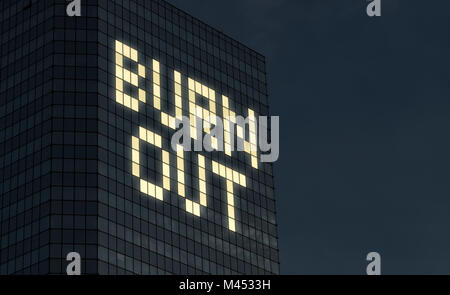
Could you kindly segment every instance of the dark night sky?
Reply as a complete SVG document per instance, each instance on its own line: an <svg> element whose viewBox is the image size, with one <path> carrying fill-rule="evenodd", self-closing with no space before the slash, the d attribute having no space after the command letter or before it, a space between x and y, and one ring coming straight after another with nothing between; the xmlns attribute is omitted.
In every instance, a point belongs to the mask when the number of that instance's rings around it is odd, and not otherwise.
<svg viewBox="0 0 450 295"><path fill-rule="evenodd" d="M382 0L382 17L369 19L365 11L367 0L171 0L169 2L266 56L268 64L269 97L272 115L279 115L281 124L280 160L275 164L281 267L282 274L364 274L367 263L364 258L369 251L378 251L381 255L382 274L450 274L450 131L450 1Z"/></svg>

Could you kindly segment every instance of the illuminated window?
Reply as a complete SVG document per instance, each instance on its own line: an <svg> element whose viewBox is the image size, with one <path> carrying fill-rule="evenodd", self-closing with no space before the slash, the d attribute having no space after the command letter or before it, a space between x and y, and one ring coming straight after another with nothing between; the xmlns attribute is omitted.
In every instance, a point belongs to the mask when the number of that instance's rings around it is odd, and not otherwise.
<svg viewBox="0 0 450 295"><path fill-rule="evenodd" d="M116 66L115 65L116 73L116 102L125 106L137 112L139 111L139 102L146 103L145 95L146 96L145 90L139 88L139 77L145 78L145 68L142 64L138 64L138 74L134 73L129 70L124 68L123 59L127 58L137 63L138 61L138 52L134 49L124 44L117 40L115 44L116 50L115 56ZM129 95L124 93L124 81L129 84L133 86L138 88L139 97L133 97Z"/></svg>
<svg viewBox="0 0 450 295"><path fill-rule="evenodd" d="M205 167L201 167L199 164L199 176L202 175L199 180L200 194L200 202L198 203L193 201L186 198L186 211L200 217L200 206L207 206L206 196ZM181 197L185 197L185 188L184 183L185 179L184 172L184 152L182 146L178 145L177 148L177 169L178 189L178 193ZM202 155L198 155L199 163L205 163L205 159ZM204 182L204 189L202 186Z"/></svg>
<svg viewBox="0 0 450 295"><path fill-rule="evenodd" d="M163 201L163 191L171 191L170 170L170 155L162 146L162 137L158 134L139 126L139 137L132 136L132 174L140 179L140 192ZM116 101L121 104L137 112L139 111L139 103L146 103L146 93L144 89L139 88L139 77L145 78L146 72L144 65L138 64L136 73L124 68L123 58L127 58L138 63L138 51L118 41L116 41ZM216 124L216 104L215 91L203 84L188 77L188 85L187 94L191 124L191 138L196 139L197 134L196 125L197 117L203 121L203 132L210 133L212 126ZM198 178L199 202L187 198L186 193L184 153L182 146L177 146L176 157L176 178L178 195L184 198L186 211L196 216L201 216L201 206L207 207L207 181L206 158L198 153ZM174 94L174 116L161 111L161 92L160 63L153 59L152 64L153 92L153 107L160 112L162 125L175 129L175 117L182 118L182 75L178 72L173 70ZM226 195L228 227L231 231L237 231L236 218L234 184L245 188L247 184L245 175L215 161L211 161L212 173L218 175L226 180ZM141 140L161 149L162 169L162 183L158 185L145 180L141 178L140 167L141 162L139 145ZM252 168L258 168L256 144L256 122L253 110L248 109L249 123L249 141L245 139L246 135L245 129L237 124L236 135L244 141L244 149L246 153L251 154ZM237 123L236 114L231 110L228 97L222 95L224 125L225 154L231 157L231 137L233 133L229 123ZM134 97L124 93L124 82L138 88L138 98ZM209 107L204 108L196 103L196 95L200 95L208 99ZM212 138L212 148L217 149L218 143L216 138Z"/></svg>
<svg viewBox="0 0 450 295"><path fill-rule="evenodd" d="M197 122L196 118L200 118L203 122L203 129L206 133L210 133L210 124L215 125L216 109L215 91L202 84L201 83L190 78L188 78L188 88L189 106L191 129L191 138L197 139ZM208 99L209 103L209 109L206 109L196 104L196 93ZM213 137L211 141L211 145L213 149L217 150L218 148L217 140Z"/></svg>
<svg viewBox="0 0 450 295"><path fill-rule="evenodd" d="M141 192L155 198L159 200L163 200L163 189L170 191L170 162L169 153L162 149L162 170L163 180L162 187L155 184L140 178L140 149L139 145L141 140L157 147L161 149L161 136L150 131L140 126L139 131L139 138L132 136L132 174L140 179L140 188Z"/></svg>
<svg viewBox="0 0 450 295"><path fill-rule="evenodd" d="M244 151L250 155L251 159L251 163L253 168L258 169L257 141L256 118L253 110L248 107L249 129L249 142L245 138L245 131L242 126L236 125L236 135L243 140L244 144ZM232 148L231 143L232 131L231 129L233 125L237 123L236 116L234 112L229 109L229 98L225 96L222 96L222 100L224 123L224 146L225 154L232 157Z"/></svg>

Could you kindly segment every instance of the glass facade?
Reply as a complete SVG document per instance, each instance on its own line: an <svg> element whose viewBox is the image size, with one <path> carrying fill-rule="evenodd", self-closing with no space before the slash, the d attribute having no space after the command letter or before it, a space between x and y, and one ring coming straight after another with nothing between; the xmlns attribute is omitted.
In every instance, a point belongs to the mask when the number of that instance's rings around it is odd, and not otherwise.
<svg viewBox="0 0 450 295"><path fill-rule="evenodd" d="M206 134L215 123L212 117L226 118L269 115L264 57L163 1L126 0L82 1L82 17L66 17L67 0L11 1L0 2L1 55L0 82L0 273L66 273L66 255L73 251L81 253L83 274L279 274L278 244L272 164L258 162L259 153L252 148L256 143L256 126L251 122L245 130L236 129L236 136L245 139L246 151L231 151L229 147L229 129L224 131L225 151L184 151L171 149L171 138L175 131L175 118L182 116L203 119Z"/></svg>

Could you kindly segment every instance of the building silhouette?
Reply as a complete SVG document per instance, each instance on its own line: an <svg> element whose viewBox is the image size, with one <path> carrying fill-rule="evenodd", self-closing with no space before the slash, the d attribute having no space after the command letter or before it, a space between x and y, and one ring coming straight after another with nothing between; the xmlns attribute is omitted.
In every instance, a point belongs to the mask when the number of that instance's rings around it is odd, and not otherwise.
<svg viewBox="0 0 450 295"><path fill-rule="evenodd" d="M222 117L232 114L245 116L269 115L265 60L263 56L164 1L130 0L82 1L82 16L70 17L66 15L67 0L2 0L0 7L0 274L66 274L66 255L72 251L81 254L81 274L279 274L278 242L272 164L258 162L258 152L216 151L187 152L173 150L170 143L176 116L206 117L205 113ZM243 137L249 146L255 144L251 124Z"/></svg>

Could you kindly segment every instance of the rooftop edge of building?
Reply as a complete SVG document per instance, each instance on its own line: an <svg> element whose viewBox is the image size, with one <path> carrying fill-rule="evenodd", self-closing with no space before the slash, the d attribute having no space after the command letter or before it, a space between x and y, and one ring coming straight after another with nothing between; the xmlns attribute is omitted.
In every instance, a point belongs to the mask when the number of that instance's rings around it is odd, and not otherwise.
<svg viewBox="0 0 450 295"><path fill-rule="evenodd" d="M262 54L254 49L250 48L242 42L237 40L229 35L223 31L212 26L198 18L192 15L186 11L178 7L166 0L150 0L162 5L166 8L184 15L191 19L196 21L200 25L223 36L242 49L252 54L257 58L265 63L266 63L266 57ZM17 5L17 9L30 9L33 4L37 4L37 0L3 0L0 6L3 12L13 5ZM64 4L68 4L71 2L64 0L54 0L53 4L63 4L60 2L64 2ZM149 1L147 0L130 0L136 3ZM90 5L90 0L84 0L89 3L85 4ZM49 0L41 0L44 1L51 1ZM38 4L42 5L42 2ZM129 0L125 0L129 2Z"/></svg>

